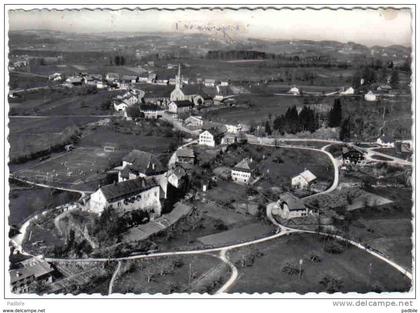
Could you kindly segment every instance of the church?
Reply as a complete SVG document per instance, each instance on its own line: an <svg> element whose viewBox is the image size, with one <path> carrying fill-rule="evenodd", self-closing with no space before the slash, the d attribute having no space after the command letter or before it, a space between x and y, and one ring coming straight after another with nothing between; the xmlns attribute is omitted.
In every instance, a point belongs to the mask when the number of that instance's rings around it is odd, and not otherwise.
<svg viewBox="0 0 420 313"><path fill-rule="evenodd" d="M178 73L175 79L175 89L171 92L170 97L170 101L188 101L192 102L196 106L200 106L204 104L204 100L205 94L198 85L183 85L182 81L181 72L181 67L182 66L178 65Z"/></svg>

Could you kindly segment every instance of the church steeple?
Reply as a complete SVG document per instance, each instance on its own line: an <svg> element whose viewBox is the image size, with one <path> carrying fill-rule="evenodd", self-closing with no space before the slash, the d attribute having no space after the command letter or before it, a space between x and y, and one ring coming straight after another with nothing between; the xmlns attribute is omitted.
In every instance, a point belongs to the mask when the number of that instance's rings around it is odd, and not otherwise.
<svg viewBox="0 0 420 313"><path fill-rule="evenodd" d="M182 65L178 64L178 73L176 77L176 88L181 88L182 86L181 70L181 66Z"/></svg>

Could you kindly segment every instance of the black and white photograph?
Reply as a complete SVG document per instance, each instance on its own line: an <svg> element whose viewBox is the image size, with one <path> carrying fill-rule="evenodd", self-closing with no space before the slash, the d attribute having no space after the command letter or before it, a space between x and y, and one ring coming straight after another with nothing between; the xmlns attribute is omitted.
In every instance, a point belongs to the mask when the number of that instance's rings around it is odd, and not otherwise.
<svg viewBox="0 0 420 313"><path fill-rule="evenodd" d="M382 306L381 312L418 312L412 300L415 296L415 78L415 5L300 6L262 5L105 5L16 5L4 6L4 212L4 299L105 298L214 298L257 297L305 299L309 298L364 299L399 298L391 305ZM24 307L36 311L21 311L8 300L6 312L57 312L34 303ZM328 304L331 312L357 312L353 304ZM379 309L372 303L363 306L358 309Z"/></svg>

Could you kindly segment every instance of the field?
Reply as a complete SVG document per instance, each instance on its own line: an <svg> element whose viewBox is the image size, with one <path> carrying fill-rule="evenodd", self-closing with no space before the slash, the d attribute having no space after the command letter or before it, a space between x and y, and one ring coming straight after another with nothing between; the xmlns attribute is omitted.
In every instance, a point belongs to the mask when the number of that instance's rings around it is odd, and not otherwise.
<svg viewBox="0 0 420 313"><path fill-rule="evenodd" d="M203 293L205 292L212 293L218 289L225 281L229 276L229 267L214 256L208 255L196 255L194 256L179 256L167 258L163 257L157 258L124 262L122 266L121 273L115 281L113 291L115 293L154 294L159 293L166 294L173 293L194 292Z"/></svg>
<svg viewBox="0 0 420 313"><path fill-rule="evenodd" d="M303 97L266 95L256 95L252 94L248 95L243 94L234 98L238 104L244 104L247 106L240 107L222 108L218 110L208 112L205 116L206 119L227 124L233 124L242 123L250 125L264 122L269 119L269 115L274 117L282 114L286 112L287 108L294 106L303 105Z"/></svg>
<svg viewBox="0 0 420 313"><path fill-rule="evenodd" d="M128 151L105 152L102 148L93 148L79 147L71 151L59 154L35 165L21 170L14 174L18 177L31 181L46 182L56 186L72 188L79 190L96 190L98 184L104 177L104 173L108 170L118 165L121 161L121 159Z"/></svg>
<svg viewBox="0 0 420 313"><path fill-rule="evenodd" d="M43 86L46 86L48 82L48 77L39 75L34 75L30 73L22 72L11 72L9 78L9 88L13 90L14 89L25 89Z"/></svg>
<svg viewBox="0 0 420 313"><path fill-rule="evenodd" d="M9 225L14 225L19 226L29 217L35 213L42 211L48 208L52 208L69 202L78 200L81 196L78 194L65 191L55 190L39 187L29 185L17 182L10 181L9 208Z"/></svg>
<svg viewBox="0 0 420 313"><path fill-rule="evenodd" d="M408 160L412 157L413 153L411 152L397 152L395 148L378 148L372 150L375 151L385 154L395 157L403 159Z"/></svg>
<svg viewBox="0 0 420 313"><path fill-rule="evenodd" d="M407 278L384 262L357 248L341 244L334 241L326 241L321 237L313 235L294 234L251 247L241 248L229 251L229 259L234 262L239 271L239 277L229 292L233 293L238 292L257 293L290 292L304 293L311 292L359 292L364 293L372 291L377 292L389 291L400 292L409 291L411 282ZM330 245L339 246L340 253L334 254L327 252ZM303 260L301 275L299 271L299 259Z"/></svg>

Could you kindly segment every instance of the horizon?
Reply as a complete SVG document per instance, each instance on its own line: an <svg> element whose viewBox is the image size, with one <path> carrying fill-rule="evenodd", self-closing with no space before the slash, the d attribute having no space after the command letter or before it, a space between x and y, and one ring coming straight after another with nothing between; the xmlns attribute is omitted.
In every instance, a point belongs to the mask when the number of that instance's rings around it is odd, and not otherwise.
<svg viewBox="0 0 420 313"><path fill-rule="evenodd" d="M9 31L60 31L65 33L84 34L129 33L147 33L151 34L166 33L178 33L189 34L200 33L219 36L225 33L230 37L239 40L249 38L271 41L297 41L308 40L317 42L322 41L334 41L344 43L353 42L370 47L400 45L406 47L412 47L412 21L411 9L394 9L356 9L348 10L338 9L333 11L328 9L314 10L310 9L300 10L240 10L236 11L206 10L198 11L194 10L172 11L143 11L136 9L132 10L124 9L113 11L82 10L78 11L58 11L38 10L34 11L9 10Z"/></svg>

